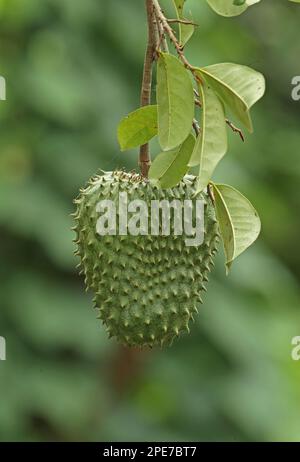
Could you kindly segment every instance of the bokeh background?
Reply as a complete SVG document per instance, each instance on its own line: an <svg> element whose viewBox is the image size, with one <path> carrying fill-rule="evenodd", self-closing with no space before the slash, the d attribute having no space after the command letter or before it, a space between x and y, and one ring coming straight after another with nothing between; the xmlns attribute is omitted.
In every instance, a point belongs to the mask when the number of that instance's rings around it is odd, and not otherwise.
<svg viewBox="0 0 300 462"><path fill-rule="evenodd" d="M249 197L259 211L263 222L263 233L257 244L236 262L229 277L225 277L223 257L220 253L204 304L190 335L175 343L170 349L145 352L127 351L108 339L92 308L91 295L84 292L83 280L76 274L71 229L72 201L78 190L98 169L110 170L119 167L136 168L137 152L119 153L115 130L121 117L138 106L146 32L144 2L140 0L0 0L0 74L7 79L7 102L0 102L0 333L7 340L7 361L0 361L0 441L140 441L203 441L247 441L300 440L300 363L291 359L291 338L300 334L300 293L298 281L300 272L299 231L300 135L299 131L300 103L291 99L291 77L300 74L299 6L283 0L264 0L239 18L225 19L214 14L203 0L187 0L199 26L186 54L194 64L205 65L227 61L249 65L266 74L268 85L266 97L253 111L255 134L246 136L246 144L230 132L230 151L217 172L215 179L234 185Z"/></svg>

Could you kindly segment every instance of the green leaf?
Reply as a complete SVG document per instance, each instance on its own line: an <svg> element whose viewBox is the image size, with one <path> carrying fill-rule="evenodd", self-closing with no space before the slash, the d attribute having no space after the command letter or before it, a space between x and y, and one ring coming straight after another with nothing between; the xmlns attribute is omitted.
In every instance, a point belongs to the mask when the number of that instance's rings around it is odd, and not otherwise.
<svg viewBox="0 0 300 462"><path fill-rule="evenodd" d="M241 14L245 11L246 11L248 7L254 4L259 2L261 0L247 0L243 2L239 5L235 4L234 0L207 0L208 3L214 11L220 15L228 17L236 16Z"/></svg>
<svg viewBox="0 0 300 462"><path fill-rule="evenodd" d="M230 186L222 184L213 184L213 188L215 199L215 204L220 231L224 247L226 258L227 271L231 267L233 260L246 250L259 236L261 228L261 223L258 214L248 199L235 189Z"/></svg>
<svg viewBox="0 0 300 462"><path fill-rule="evenodd" d="M207 186L216 167L219 162L226 153L228 145L227 140L227 136L225 116L223 106L221 102L212 89L205 84L203 86L199 84L199 93L201 97L202 107L201 131L197 139L191 160L190 159L189 166L199 165L199 175L197 188L199 192Z"/></svg>
<svg viewBox="0 0 300 462"><path fill-rule="evenodd" d="M149 178L158 181L161 188L170 188L176 186L187 172L188 170L188 165L195 142L194 135L190 134L183 144L178 148L168 152L163 152L156 157L149 171Z"/></svg>
<svg viewBox="0 0 300 462"><path fill-rule="evenodd" d="M253 130L252 123L249 111L254 104L264 95L265 89L265 80L262 74L246 66L229 63L223 63L202 68L198 70L218 95L219 97L237 118L251 133Z"/></svg>
<svg viewBox="0 0 300 462"><path fill-rule="evenodd" d="M233 0L207 0L208 3L214 11L220 15L229 17L234 16L240 15L242 13L247 10L248 6L247 5L237 6L233 4Z"/></svg>
<svg viewBox="0 0 300 462"><path fill-rule="evenodd" d="M248 7L253 5L261 1L262 0L246 0L245 3Z"/></svg>
<svg viewBox="0 0 300 462"><path fill-rule="evenodd" d="M158 113L158 131L161 148L165 151L171 150L181 145L190 133L194 116L194 98L193 85L190 76L188 72L177 58L167 53L161 53L158 60L157 91Z"/></svg>
<svg viewBox="0 0 300 462"><path fill-rule="evenodd" d="M150 140L157 135L158 128L157 115L157 105L151 105L140 108L131 113L120 122L118 129L118 140L122 151L146 144Z"/></svg>
<svg viewBox="0 0 300 462"><path fill-rule="evenodd" d="M193 35L195 28L193 25L181 24L179 24L179 41L182 47L184 47ZM180 20L185 19L184 14L183 16L184 5L186 1L187 0L173 0L175 6L177 17Z"/></svg>

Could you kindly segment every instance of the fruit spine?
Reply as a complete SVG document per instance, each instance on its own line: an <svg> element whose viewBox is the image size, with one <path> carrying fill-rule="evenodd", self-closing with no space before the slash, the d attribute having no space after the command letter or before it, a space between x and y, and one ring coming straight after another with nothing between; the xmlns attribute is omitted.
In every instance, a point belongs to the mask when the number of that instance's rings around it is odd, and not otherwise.
<svg viewBox="0 0 300 462"><path fill-rule="evenodd" d="M189 332L189 324L202 302L201 293L206 290L205 286L211 268L218 240L218 227L213 206L209 197L204 192L197 196L205 200L205 211L204 216L205 232L204 243L200 246L185 246L185 234L177 236L171 231L170 236L118 235L99 236L96 231L98 215L96 208L100 200L113 200L117 205L119 192L127 192L130 200L142 200L149 204L151 200L195 199L196 178L192 176L185 176L178 186L171 189L162 190L146 179L132 173L115 172L103 174L92 179L76 200L77 210L75 215L77 252L87 288L93 290L95 306L105 326L110 337L115 337L122 343L129 346L151 347L157 345L170 345L175 337L184 332Z"/></svg>

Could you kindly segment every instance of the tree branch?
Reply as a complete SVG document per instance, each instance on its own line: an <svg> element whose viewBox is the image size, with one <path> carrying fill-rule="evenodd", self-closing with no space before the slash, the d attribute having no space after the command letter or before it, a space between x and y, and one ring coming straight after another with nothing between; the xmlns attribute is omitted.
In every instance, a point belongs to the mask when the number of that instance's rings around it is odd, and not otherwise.
<svg viewBox="0 0 300 462"><path fill-rule="evenodd" d="M229 119L226 119L226 121L227 125L231 128L233 132L238 134L243 142L245 142L245 137L243 131L239 128L234 125Z"/></svg>
<svg viewBox="0 0 300 462"><path fill-rule="evenodd" d="M154 8L154 12L157 26L158 35L159 35L157 43L157 47L160 51L161 50L166 53L169 53L168 44L166 39L165 32L162 26L161 22L157 16L157 12Z"/></svg>
<svg viewBox="0 0 300 462"><path fill-rule="evenodd" d="M152 0L145 0L147 16L148 28L148 42L145 57L144 65L142 86L141 93L141 107L151 104L152 75L152 66L155 59L156 47L156 35L155 18ZM151 162L150 155L149 145L148 143L140 147L139 164L142 176L147 178Z"/></svg>
<svg viewBox="0 0 300 462"><path fill-rule="evenodd" d="M200 135L201 131L201 129L199 125L197 120L195 119L193 119L193 128L195 132L196 137L198 137Z"/></svg>
<svg viewBox="0 0 300 462"><path fill-rule="evenodd" d="M227 117L225 120L225 121L227 125L231 128L233 132L238 134L243 142L245 142L245 137L243 131L239 128L234 125ZM196 105L201 108L202 106L201 102L199 99L199 95L198 91L194 89L195 97L195 105Z"/></svg>
<svg viewBox="0 0 300 462"><path fill-rule="evenodd" d="M163 12L158 1L159 0L152 0L156 16L160 22L166 34L167 34L174 46L180 59L186 68L190 70L194 76L197 82L201 82L200 78L195 72L195 67L191 65L184 55L183 49L178 40L173 30Z"/></svg>
<svg viewBox="0 0 300 462"><path fill-rule="evenodd" d="M198 27L198 24L194 23L193 21L182 19L167 19L167 21L169 24L176 23L186 25L194 25L192 26Z"/></svg>

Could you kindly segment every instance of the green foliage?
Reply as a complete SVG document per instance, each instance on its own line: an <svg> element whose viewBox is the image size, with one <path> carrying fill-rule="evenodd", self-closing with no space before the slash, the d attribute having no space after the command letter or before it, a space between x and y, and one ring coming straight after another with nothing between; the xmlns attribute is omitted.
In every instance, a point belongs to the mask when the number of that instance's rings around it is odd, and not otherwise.
<svg viewBox="0 0 300 462"><path fill-rule="evenodd" d="M259 2L261 0L207 0L208 4L220 15L230 17L239 15L246 11L248 7L255 3Z"/></svg>
<svg viewBox="0 0 300 462"><path fill-rule="evenodd" d="M179 26L179 41L182 47L186 45L193 35L195 29L194 25L188 24L184 24L180 23ZM184 6L186 2L186 0L173 0L176 11L177 17L180 21L185 19L184 14Z"/></svg>
<svg viewBox="0 0 300 462"><path fill-rule="evenodd" d="M175 57L169 54L161 53L158 60L157 67L157 92L158 114L158 129L160 146L165 151L173 149L177 147L184 142L190 132L194 116L194 93L191 79L181 62Z"/></svg>
<svg viewBox="0 0 300 462"><path fill-rule="evenodd" d="M202 107L201 130L200 134L197 139L195 146L189 165L191 166L195 166L199 165L198 190L201 191L207 186L217 165L227 151L227 138L226 125L223 105L214 92L206 85L199 85L199 90L201 98Z"/></svg>
<svg viewBox="0 0 300 462"><path fill-rule="evenodd" d="M187 10L191 9L199 26L189 44L188 55L192 62L203 65L226 60L244 63L259 69L268 77L268 91L265 101L255 108L255 136L247 136L245 144L229 131L230 151L215 173L215 181L233 184L247 195L261 212L264 231L258 243L233 266L230 278L224 279L222 257L217 260L205 301L190 334L170 349L132 354L120 351L95 320L89 295L83 293L83 284L74 268L71 226L72 199L81 185L100 167L106 170L124 166L129 170L137 167L136 152L120 154L115 135L117 122L125 112L137 107L144 51L145 18L141 2L117 0L107 2L96 0L2 0L0 4L1 38L1 75L6 76L8 87L7 102L0 101L0 219L1 239L0 290L1 294L0 335L6 336L8 360L0 363L0 441L299 441L300 364L290 359L291 337L299 335L300 275L300 256L297 245L300 226L299 167L299 104L290 100L290 77L299 74L299 7L284 0L263 1L232 21L216 15L203 0L187 0Z"/></svg>
<svg viewBox="0 0 300 462"><path fill-rule="evenodd" d="M206 67L198 70L214 90L219 97L230 110L237 119L251 132L253 131L252 123L249 111L254 104L264 95L265 89L265 80L261 73L255 71L249 67L228 63L224 63Z"/></svg>
<svg viewBox="0 0 300 462"><path fill-rule="evenodd" d="M158 128L157 115L157 105L151 105L140 108L130 114L122 120L118 128L118 139L120 146L123 151L145 144L157 135Z"/></svg>
<svg viewBox="0 0 300 462"><path fill-rule="evenodd" d="M239 15L246 11L248 7L254 5L262 0L207 0L208 3L215 12L223 16L230 17ZM300 3L300 0L288 0L295 3Z"/></svg>
<svg viewBox="0 0 300 462"><path fill-rule="evenodd" d="M180 147L168 152L164 152L157 156L151 166L149 173L149 178L157 181L161 188L171 188L177 186L188 170L188 164L195 145L195 138L191 133Z"/></svg>
<svg viewBox="0 0 300 462"><path fill-rule="evenodd" d="M245 2L237 4L234 0L207 0L208 4L212 7L214 11L223 16L235 16L239 15L245 11L248 7L248 6Z"/></svg>
<svg viewBox="0 0 300 462"><path fill-rule="evenodd" d="M246 250L257 238L260 232L261 226L260 220L256 211L248 200L240 193L235 189L227 185L219 184L214 184L213 189L215 198L216 210L225 252L227 269L232 265L233 260Z"/></svg>
<svg viewBox="0 0 300 462"><path fill-rule="evenodd" d="M155 135L157 124L159 141L162 151L168 151L157 156L150 171L150 177L158 181L159 185L163 188L176 186L191 167L199 165L198 186L197 191L202 192L209 184L216 167L227 152L227 142L226 123L233 127L224 114L228 111L251 132L253 131L250 109L265 94L265 80L262 74L246 66L229 63L225 63L196 68L188 62L182 49L195 30L183 29L185 22L183 12L185 0L174 0L179 26L179 41L176 37L158 2L154 0L153 6L155 13L153 17L159 37L157 43L149 44L157 49L157 109L158 117L156 121L156 107L151 105L151 117L148 116L149 108L136 111L121 122L118 131L119 142L122 149L143 145ZM257 1L238 2L230 0L210 1L210 5L222 15L231 16L239 14ZM163 52L158 49L166 39L166 34L177 53L180 59L167 52ZM232 246L230 233L222 233L225 250ZM200 131L195 117L195 105L201 105ZM191 138L185 143L193 126L198 140L192 143ZM227 228L227 222L220 221L220 228ZM227 214L218 214L219 220L224 220ZM250 212L248 218L250 225L253 217ZM194 97L199 94L200 102ZM255 228L255 220L251 223ZM169 49L166 44L163 49ZM148 28L153 26L152 21ZM146 60L145 65L150 66ZM193 78L195 85L191 84Z"/></svg>

